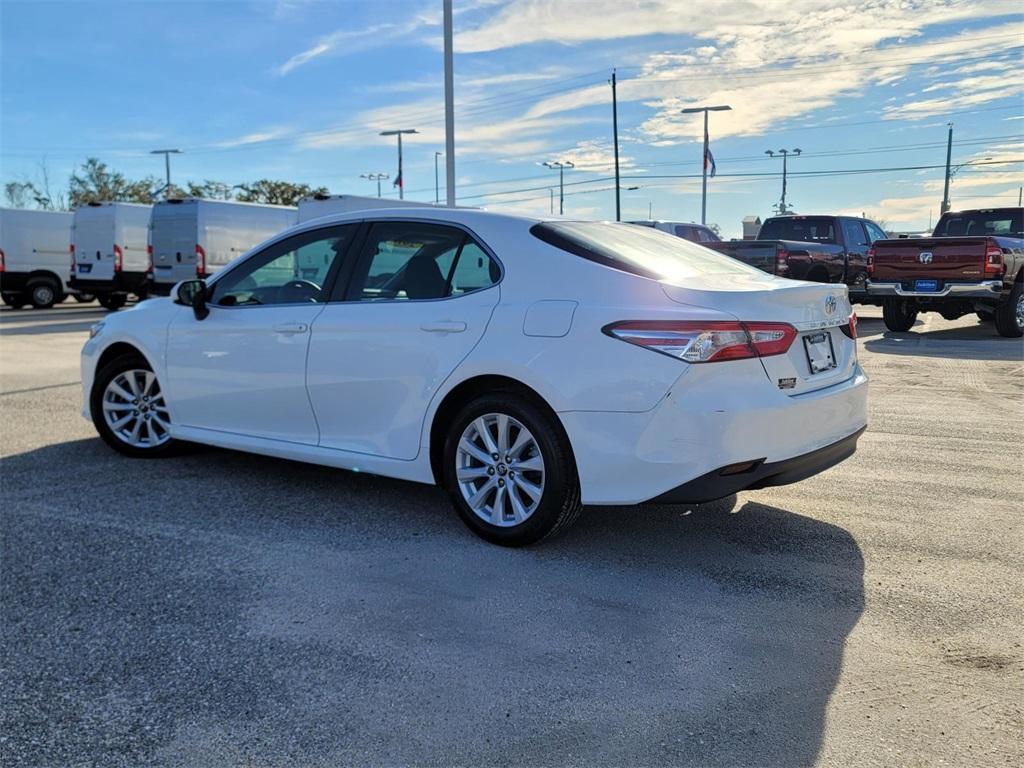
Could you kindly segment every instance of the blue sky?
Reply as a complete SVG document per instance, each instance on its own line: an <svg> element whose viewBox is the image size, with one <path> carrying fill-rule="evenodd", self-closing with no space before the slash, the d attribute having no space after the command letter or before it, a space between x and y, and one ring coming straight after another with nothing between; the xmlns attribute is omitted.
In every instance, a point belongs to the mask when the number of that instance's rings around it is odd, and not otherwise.
<svg viewBox="0 0 1024 768"><path fill-rule="evenodd" d="M946 122L955 122L954 165L966 164L954 176L954 206L1014 204L1024 177L1024 78L1020 70L1024 25L1019 3L1002 0L801 0L671 1L456 0L456 130L459 201L493 209L546 214L558 174L539 165L544 160L572 160L578 167L566 173L566 216L612 218L610 72L618 67L623 187L623 215L677 220L700 220L700 124L679 114L679 108L700 103L729 103L734 111L711 116L711 139L719 176L709 182L708 220L737 236L744 214L769 215L781 189L780 164L763 151L802 148L804 154L791 161L788 199L801 212L867 212L898 229L924 229L942 197L941 168L881 172L873 169L941 165L945 158ZM175 181L214 179L234 184L264 176L306 182L338 193L375 194L360 173L396 173L394 140L376 136L385 128L417 128L421 133L406 142L405 182L408 199L434 199L434 152L444 148L440 0L425 2L4 2L0 3L0 181L36 179L43 159L60 187L75 165L91 154L131 176L162 175L162 161L147 151L172 145L186 152L172 161Z"/></svg>

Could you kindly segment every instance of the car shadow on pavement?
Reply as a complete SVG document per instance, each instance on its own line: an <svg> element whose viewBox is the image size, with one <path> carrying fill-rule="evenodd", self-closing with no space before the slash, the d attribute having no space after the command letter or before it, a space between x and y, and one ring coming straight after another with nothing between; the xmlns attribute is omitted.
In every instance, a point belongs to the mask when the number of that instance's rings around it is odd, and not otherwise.
<svg viewBox="0 0 1024 768"><path fill-rule="evenodd" d="M862 340L865 349L873 353L1019 362L1024 358L1024 342L1018 338L1005 338L998 335L992 323L980 322L975 326L961 326L928 331L914 330L903 332L887 331L881 319L870 318L858 321L858 335ZM919 320L914 328L919 329L924 326Z"/></svg>
<svg viewBox="0 0 1024 768"><path fill-rule="evenodd" d="M431 764L684 765L810 765L819 753L828 701L840 672L845 641L864 609L863 557L852 535L835 525L741 497L696 507L587 508L576 526L559 539L514 551L482 543L463 527L437 488L214 449L202 449L165 461L126 460L94 438L53 445L4 459L2 636L13 675L1 724L24 765L62 763L61 758L182 765L399 763Z"/></svg>

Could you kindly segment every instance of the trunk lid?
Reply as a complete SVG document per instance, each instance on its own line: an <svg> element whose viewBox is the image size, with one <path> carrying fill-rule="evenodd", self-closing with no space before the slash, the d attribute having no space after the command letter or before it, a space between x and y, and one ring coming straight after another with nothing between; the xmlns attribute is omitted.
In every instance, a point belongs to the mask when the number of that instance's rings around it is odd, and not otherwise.
<svg viewBox="0 0 1024 768"><path fill-rule="evenodd" d="M877 241L874 245L874 270L870 278L875 281L910 281L909 289L913 291L913 281L920 279L943 281L977 281L983 279L986 249L990 240L985 237L947 237L943 238L921 238Z"/></svg>
<svg viewBox="0 0 1024 768"><path fill-rule="evenodd" d="M739 276L730 274L706 276L689 280L685 286L661 283L667 297L678 304L712 309L727 313L742 321L785 322L797 328L797 336L787 353L759 358L771 385L792 396L824 388L847 380L853 373L856 362L856 342L843 332L852 311L845 286L801 282L755 274Z"/></svg>

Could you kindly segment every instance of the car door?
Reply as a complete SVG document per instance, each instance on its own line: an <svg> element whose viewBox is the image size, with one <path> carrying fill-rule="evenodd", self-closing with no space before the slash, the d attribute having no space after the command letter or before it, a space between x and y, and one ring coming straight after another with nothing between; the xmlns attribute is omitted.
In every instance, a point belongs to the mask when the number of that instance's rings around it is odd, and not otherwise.
<svg viewBox="0 0 1024 768"><path fill-rule="evenodd" d="M313 323L306 383L320 429L320 446L404 460L417 457L425 412L438 388L481 339L499 297L500 265L471 234L452 226L413 221L380 221L369 224L350 283L338 302L331 301Z"/></svg>
<svg viewBox="0 0 1024 768"><path fill-rule="evenodd" d="M843 280L849 284L853 284L859 281L863 282L862 276L866 276L867 262L867 252L870 247L871 239L867 234L863 223L859 219L842 218L843 235L847 260L847 264Z"/></svg>
<svg viewBox="0 0 1024 768"><path fill-rule="evenodd" d="M169 326L167 344L167 390L175 424L241 435L315 445L320 437L305 386L305 368L312 323L322 310L359 225L355 224L314 229L276 242L228 270L210 286L209 315L200 321L191 310L178 312Z"/></svg>

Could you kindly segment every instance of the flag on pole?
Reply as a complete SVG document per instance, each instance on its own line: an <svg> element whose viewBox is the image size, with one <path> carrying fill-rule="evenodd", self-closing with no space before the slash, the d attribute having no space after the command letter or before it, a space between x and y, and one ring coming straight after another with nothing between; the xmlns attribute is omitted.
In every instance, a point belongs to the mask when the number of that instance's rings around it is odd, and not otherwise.
<svg viewBox="0 0 1024 768"><path fill-rule="evenodd" d="M709 176L713 178L716 174L716 166L714 158L709 145L707 146L704 161L704 168L709 171Z"/></svg>
<svg viewBox="0 0 1024 768"><path fill-rule="evenodd" d="M400 170L393 182L393 187L398 186L396 187L403 188L402 172Z"/></svg>

